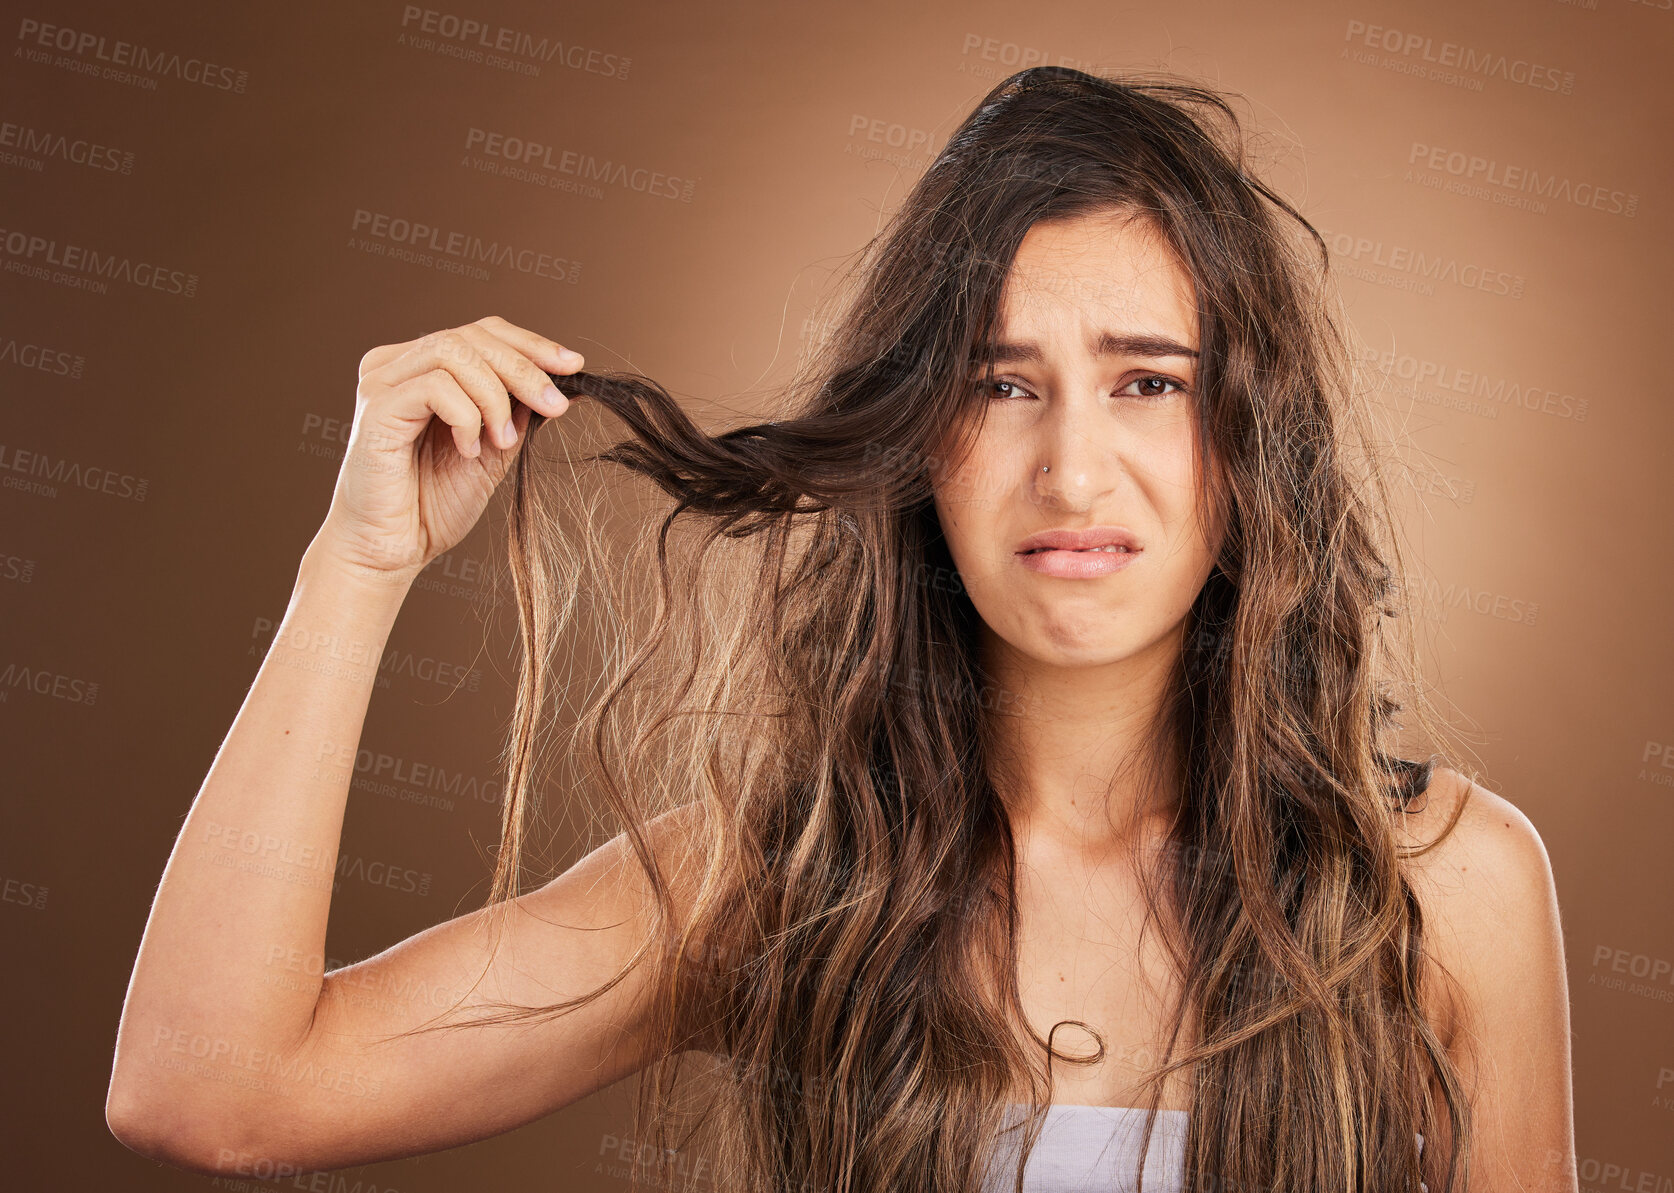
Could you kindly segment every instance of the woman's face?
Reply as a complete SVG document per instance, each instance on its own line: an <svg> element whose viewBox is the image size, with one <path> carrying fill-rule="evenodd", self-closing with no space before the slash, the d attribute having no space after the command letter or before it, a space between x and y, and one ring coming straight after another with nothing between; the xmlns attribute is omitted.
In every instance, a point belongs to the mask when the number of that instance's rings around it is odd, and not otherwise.
<svg viewBox="0 0 1674 1193"><path fill-rule="evenodd" d="M1203 525L1198 510L1195 434L1197 319L1191 282L1164 242L1144 223L1113 212L1034 224L1021 242L1004 289L993 382L984 386L978 362L969 384L982 387L988 415L967 455L958 458L959 427L945 441L931 470L937 514L963 584L986 625L1011 651L1047 665L1085 667L1175 648L1174 636L1214 566L1221 530ZM1053 530L1124 541L1132 553L1058 549L1026 555L1032 537Z"/></svg>

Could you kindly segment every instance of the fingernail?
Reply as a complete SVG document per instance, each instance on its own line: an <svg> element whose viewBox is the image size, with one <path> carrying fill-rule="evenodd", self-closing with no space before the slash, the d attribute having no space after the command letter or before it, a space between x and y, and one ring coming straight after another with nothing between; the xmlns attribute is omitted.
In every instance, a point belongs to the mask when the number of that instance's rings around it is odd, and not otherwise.
<svg viewBox="0 0 1674 1193"><path fill-rule="evenodd" d="M540 396L543 404L549 408L557 406L564 397L555 385L549 384Z"/></svg>
<svg viewBox="0 0 1674 1193"><path fill-rule="evenodd" d="M508 419L503 426L501 433L502 442L508 447L515 442L517 434L515 423L512 419Z"/></svg>
<svg viewBox="0 0 1674 1193"><path fill-rule="evenodd" d="M565 359L572 362L581 362L584 358L582 354L572 349L564 348L562 353Z"/></svg>

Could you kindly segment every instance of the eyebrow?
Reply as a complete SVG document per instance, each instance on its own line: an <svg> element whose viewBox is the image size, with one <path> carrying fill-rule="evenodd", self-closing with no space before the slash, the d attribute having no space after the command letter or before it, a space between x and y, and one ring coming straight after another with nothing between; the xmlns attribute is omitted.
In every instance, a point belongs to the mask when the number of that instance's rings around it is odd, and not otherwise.
<svg viewBox="0 0 1674 1193"><path fill-rule="evenodd" d="M1094 356L1101 358L1115 355L1136 356L1151 358L1183 357L1195 360L1200 356L1196 350L1160 335L1129 333L1120 334L1103 330L1091 345ZM993 363L1044 363L1044 353L1038 344L1030 341L992 342L978 347L972 364Z"/></svg>

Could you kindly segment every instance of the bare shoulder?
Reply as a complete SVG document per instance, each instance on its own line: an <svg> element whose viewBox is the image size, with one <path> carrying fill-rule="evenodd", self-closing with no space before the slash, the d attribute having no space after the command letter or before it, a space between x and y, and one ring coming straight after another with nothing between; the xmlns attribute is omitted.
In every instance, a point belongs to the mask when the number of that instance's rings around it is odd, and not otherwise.
<svg viewBox="0 0 1674 1193"><path fill-rule="evenodd" d="M654 938L657 900L647 868L655 869L664 891L674 932L678 935L689 923L704 873L702 841L707 815L702 801L693 801L645 818L639 824L638 838L645 848L643 854L636 845L635 834L625 829L591 850L564 873L517 901L519 911L558 926L575 920L580 912L589 927L627 928L610 960L618 966L626 960L628 945ZM690 1027L682 1023L680 1035L688 1034Z"/></svg>
<svg viewBox="0 0 1674 1193"><path fill-rule="evenodd" d="M1570 1005L1561 918L1550 858L1535 825L1513 802L1449 769L1436 769L1428 797L1397 830L1399 844L1423 849L1403 863L1425 919L1425 962L1420 997L1457 1070L1473 1116L1468 1181L1470 1188L1533 1189L1572 1193L1579 1187L1575 1152ZM1451 1130L1444 1118L1434 1124L1438 1155L1452 1151Z"/></svg>
<svg viewBox="0 0 1674 1193"><path fill-rule="evenodd" d="M1397 829L1401 845L1422 850L1410 857L1411 875L1433 887L1439 897L1468 896L1463 903L1449 906L1451 914L1467 914L1502 907L1505 894L1527 895L1530 883L1544 884L1551 871L1544 842L1530 819L1509 799L1467 779L1456 770L1437 767L1422 801Z"/></svg>
<svg viewBox="0 0 1674 1193"><path fill-rule="evenodd" d="M703 800L693 800L646 820L643 836L667 893L675 938L683 938L690 930L708 865L708 812ZM624 830L597 851L600 879L614 883L619 897L631 913L643 917L655 901L643 862L638 856L630 834ZM698 1006L681 1005L678 1032L681 1050L713 1051L710 1028L697 1014ZM697 956L706 955L702 941L686 940L686 953ZM688 971L688 977L700 976L704 971L700 967ZM650 930L649 922L641 918L646 932Z"/></svg>
<svg viewBox="0 0 1674 1193"><path fill-rule="evenodd" d="M1548 852L1536 827L1514 803L1451 769L1438 767L1424 797L1396 828L1398 845L1412 852L1403 863L1424 915L1427 952L1452 979L1434 993L1450 1048L1460 1026L1470 1027L1486 1016L1512 1013L1515 1005L1499 1006L1500 999L1551 986L1563 976L1558 904Z"/></svg>
<svg viewBox="0 0 1674 1193"><path fill-rule="evenodd" d="M682 921L689 911L702 875L702 837L706 822L706 810L702 801L693 801L648 818L643 826L642 836L649 852L649 857L666 883L671 901L677 915ZM624 829L588 858L599 867L600 875L628 882L634 898L643 900L650 895L642 859L637 856L632 835Z"/></svg>

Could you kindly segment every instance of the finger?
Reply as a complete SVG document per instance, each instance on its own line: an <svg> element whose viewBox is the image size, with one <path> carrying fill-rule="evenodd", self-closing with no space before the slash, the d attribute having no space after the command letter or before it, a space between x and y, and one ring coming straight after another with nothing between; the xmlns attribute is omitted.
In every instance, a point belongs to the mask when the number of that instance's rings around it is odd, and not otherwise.
<svg viewBox="0 0 1674 1193"><path fill-rule="evenodd" d="M507 437L511 414L511 398L499 375L483 358L477 345L461 329L446 329L422 337L408 351L369 374L369 379L393 387L440 368L452 376L462 390L478 407L490 442L508 448L516 437Z"/></svg>
<svg viewBox="0 0 1674 1193"><path fill-rule="evenodd" d="M409 342L376 346L365 353L359 363L358 377L363 379L372 371L400 355L413 345Z"/></svg>
<svg viewBox="0 0 1674 1193"><path fill-rule="evenodd" d="M520 350L537 363L546 373L573 374L584 367L585 359L582 354L538 333L509 322L499 316L487 316L475 323Z"/></svg>
<svg viewBox="0 0 1674 1193"><path fill-rule="evenodd" d="M451 373L439 368L402 382L391 389L391 411L399 417L426 420L432 415L450 426L454 442L463 455L474 458L481 454L482 412L479 405L460 385Z"/></svg>
<svg viewBox="0 0 1674 1193"><path fill-rule="evenodd" d="M518 403L534 407L549 417L555 417L568 408L568 399L559 391L543 368L520 349L479 324L465 325L458 330L475 346L483 359L495 372L508 392L518 399Z"/></svg>

